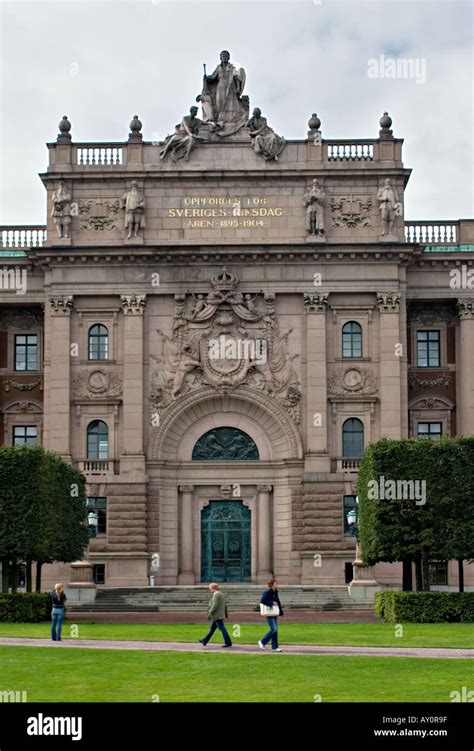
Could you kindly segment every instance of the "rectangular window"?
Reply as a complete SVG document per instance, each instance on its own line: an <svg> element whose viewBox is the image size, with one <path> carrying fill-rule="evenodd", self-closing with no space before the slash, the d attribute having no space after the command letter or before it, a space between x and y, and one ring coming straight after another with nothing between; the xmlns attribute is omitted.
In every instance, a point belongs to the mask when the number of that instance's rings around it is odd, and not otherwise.
<svg viewBox="0 0 474 751"><path fill-rule="evenodd" d="M441 562L429 562L429 581L430 585L448 585L448 566L447 562Z"/></svg>
<svg viewBox="0 0 474 751"><path fill-rule="evenodd" d="M93 567L93 582L96 584L105 584L105 564L95 564Z"/></svg>
<svg viewBox="0 0 474 751"><path fill-rule="evenodd" d="M32 446L36 445L37 441L37 426L13 426L13 445L25 445Z"/></svg>
<svg viewBox="0 0 474 751"><path fill-rule="evenodd" d="M440 330L435 331L417 331L417 366L431 368L440 367Z"/></svg>
<svg viewBox="0 0 474 751"><path fill-rule="evenodd" d="M417 433L418 437L441 438L442 434L442 422L419 422L417 425Z"/></svg>
<svg viewBox="0 0 474 751"><path fill-rule="evenodd" d="M356 495L344 495L343 500L344 526L344 534L351 534L351 530L347 520L347 516L350 511L355 510L358 514L358 505L356 502Z"/></svg>
<svg viewBox="0 0 474 751"><path fill-rule="evenodd" d="M15 365L15 371L38 371L38 352L37 335L15 335L15 357L14 361Z"/></svg>
<svg viewBox="0 0 474 751"><path fill-rule="evenodd" d="M89 514L94 514L97 521L96 530L96 534L100 535L103 534L105 535L107 531L107 497L87 497L87 507ZM89 526L91 526L90 521L89 522Z"/></svg>

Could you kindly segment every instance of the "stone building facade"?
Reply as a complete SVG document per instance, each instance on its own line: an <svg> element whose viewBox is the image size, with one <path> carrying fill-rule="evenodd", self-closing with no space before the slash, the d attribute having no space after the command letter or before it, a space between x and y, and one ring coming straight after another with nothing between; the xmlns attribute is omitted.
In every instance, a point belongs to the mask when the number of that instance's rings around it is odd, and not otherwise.
<svg viewBox="0 0 474 751"><path fill-rule="evenodd" d="M321 138L319 118L312 116L306 138L276 142L266 124L258 149L252 121L223 137L210 119L192 125L177 147L143 141L138 117L133 119L128 142L79 144L71 138L69 121L63 119L57 141L48 145L49 165L41 176L47 196L47 227L1 227L4 283L0 293L0 437L5 443L35 441L61 454L84 472L95 535L91 538L86 565L44 567L45 586L59 578L69 585L90 575L104 586L144 586L152 572L158 585L194 584L211 580L260 583L273 572L282 584L343 584L351 579L356 544L347 527L347 513L355 504L357 470L364 445L381 437L474 433L474 292L469 284L474 256L474 221L405 221L404 191L411 174L402 161L403 140L393 136L390 118L383 116L378 138L337 140ZM373 575L382 584L401 584L398 565L378 564ZM456 586L455 565L433 564L434 582ZM23 273L28 284L23 294L17 287ZM474 576L466 566L466 585L474 585Z"/></svg>

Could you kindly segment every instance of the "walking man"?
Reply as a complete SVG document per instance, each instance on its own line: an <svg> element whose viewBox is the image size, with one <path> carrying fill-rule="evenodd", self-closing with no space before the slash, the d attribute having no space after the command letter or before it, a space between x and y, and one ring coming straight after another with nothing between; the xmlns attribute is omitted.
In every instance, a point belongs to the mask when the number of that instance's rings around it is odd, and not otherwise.
<svg viewBox="0 0 474 751"><path fill-rule="evenodd" d="M225 642L223 647L232 647L232 642L224 624L224 618L228 618L228 613L224 594L219 591L219 585L212 582L209 586L212 596L209 604L208 617L212 622L208 634L203 638L198 641L205 647L213 635L217 628L221 631Z"/></svg>

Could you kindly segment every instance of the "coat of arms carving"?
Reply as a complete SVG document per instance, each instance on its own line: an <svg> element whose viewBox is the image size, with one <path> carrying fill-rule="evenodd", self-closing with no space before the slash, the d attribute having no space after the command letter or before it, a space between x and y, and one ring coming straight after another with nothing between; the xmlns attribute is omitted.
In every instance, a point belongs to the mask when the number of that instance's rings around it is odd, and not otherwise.
<svg viewBox="0 0 474 751"><path fill-rule="evenodd" d="M221 393L228 393L242 384L263 391L279 401L298 423L300 416L300 385L292 362L299 356L288 354L288 339L292 329L281 335L275 307L275 295L263 295L261 290L251 293L243 293L237 290L239 279L225 268L211 280L212 288L211 292L189 292L175 296L175 311L171 332L157 331L162 343L161 354L151 356L159 367L151 374L150 393L151 411L160 413L173 401L199 386L209 385Z"/></svg>

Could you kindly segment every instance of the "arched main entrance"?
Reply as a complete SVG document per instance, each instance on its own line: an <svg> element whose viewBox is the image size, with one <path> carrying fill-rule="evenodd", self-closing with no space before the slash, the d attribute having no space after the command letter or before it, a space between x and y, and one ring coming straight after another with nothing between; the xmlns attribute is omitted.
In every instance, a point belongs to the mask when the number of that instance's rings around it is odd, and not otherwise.
<svg viewBox="0 0 474 751"><path fill-rule="evenodd" d="M251 581L251 511L245 507L242 501L234 500L215 500L210 502L208 506L201 511L201 582L240 582Z"/></svg>

